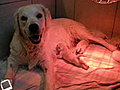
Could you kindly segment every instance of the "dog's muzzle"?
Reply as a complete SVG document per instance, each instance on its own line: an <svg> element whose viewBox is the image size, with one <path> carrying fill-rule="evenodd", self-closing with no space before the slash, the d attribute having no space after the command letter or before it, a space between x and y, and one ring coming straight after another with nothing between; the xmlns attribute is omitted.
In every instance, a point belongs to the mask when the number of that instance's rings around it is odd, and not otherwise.
<svg viewBox="0 0 120 90"><path fill-rule="evenodd" d="M30 38L29 36L30 41L34 44L39 44L41 40L42 35L40 35L40 30L38 24L34 23L35 24L30 24L29 26Z"/></svg>

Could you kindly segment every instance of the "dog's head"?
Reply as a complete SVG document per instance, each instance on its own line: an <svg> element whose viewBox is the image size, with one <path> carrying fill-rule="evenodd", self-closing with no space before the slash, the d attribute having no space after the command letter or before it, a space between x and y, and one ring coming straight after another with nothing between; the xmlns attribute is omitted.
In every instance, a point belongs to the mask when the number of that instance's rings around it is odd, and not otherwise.
<svg viewBox="0 0 120 90"><path fill-rule="evenodd" d="M16 31L14 32L22 36L24 39L29 40L34 44L39 44L41 40L42 36L42 32L44 31L46 26L49 21L50 21L51 17L49 10L42 5L38 4L32 4L34 5L30 5L24 6L18 9L18 10L15 14L15 16L14 27Z"/></svg>

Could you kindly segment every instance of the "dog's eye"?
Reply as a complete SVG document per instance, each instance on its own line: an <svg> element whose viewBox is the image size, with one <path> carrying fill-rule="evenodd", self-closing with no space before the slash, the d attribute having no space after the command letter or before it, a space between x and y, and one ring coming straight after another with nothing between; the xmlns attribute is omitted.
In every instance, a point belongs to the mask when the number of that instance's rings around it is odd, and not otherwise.
<svg viewBox="0 0 120 90"><path fill-rule="evenodd" d="M37 14L36 16L38 19L42 17L42 14L38 13L40 14Z"/></svg>
<svg viewBox="0 0 120 90"><path fill-rule="evenodd" d="M21 20L26 21L27 21L28 18L26 16L22 16L21 19Z"/></svg>

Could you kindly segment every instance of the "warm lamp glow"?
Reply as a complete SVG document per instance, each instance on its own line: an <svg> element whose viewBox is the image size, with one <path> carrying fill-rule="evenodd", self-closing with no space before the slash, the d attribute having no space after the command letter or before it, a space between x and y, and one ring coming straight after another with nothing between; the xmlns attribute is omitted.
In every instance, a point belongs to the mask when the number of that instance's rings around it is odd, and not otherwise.
<svg viewBox="0 0 120 90"><path fill-rule="evenodd" d="M109 4L115 2L120 1L120 0L91 0L93 1L100 4Z"/></svg>

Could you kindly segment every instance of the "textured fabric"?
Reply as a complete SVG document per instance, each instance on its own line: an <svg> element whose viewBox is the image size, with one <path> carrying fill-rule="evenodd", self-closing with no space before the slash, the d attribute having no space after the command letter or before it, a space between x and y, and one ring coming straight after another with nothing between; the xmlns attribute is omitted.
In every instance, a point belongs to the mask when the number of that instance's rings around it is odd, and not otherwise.
<svg viewBox="0 0 120 90"><path fill-rule="evenodd" d="M25 69L21 68L17 71L17 73L14 79L12 80L14 84L14 86L13 84L14 90L40 90L38 89L42 90L44 86L44 75L41 71L37 69L35 70L29 71L24 68ZM4 77L6 72L7 66L7 60L5 61L2 60L4 59L1 59L0 64L0 81L2 79L6 79Z"/></svg>
<svg viewBox="0 0 120 90"><path fill-rule="evenodd" d="M112 52L107 49L104 47L97 45L91 44L91 46L90 44L82 56L79 58L84 61L90 68L87 70L85 70L81 68L79 68L67 63L62 60L58 59L55 66L56 78L56 88L59 90L77 90L86 89L84 90L93 89L98 90L105 89L103 90L114 89L120 87L120 63L116 61L111 58Z"/></svg>
<svg viewBox="0 0 120 90"><path fill-rule="evenodd" d="M0 78L1 80L4 76L6 71L7 65L7 64L6 60L5 60L1 58L0 61Z"/></svg>
<svg viewBox="0 0 120 90"><path fill-rule="evenodd" d="M64 60L59 59L55 62L55 66L56 82L56 88L59 90L78 90L85 89L99 90L103 89L104 90L115 89L120 87L120 63L116 61L111 58L112 52L107 49L104 47L98 45L90 44L84 53L80 58L82 60L90 67L88 70L85 70L81 68L76 67L63 61ZM29 71L22 69L20 69L17 73L17 74L15 78L15 85L14 83L15 90L23 90L27 89L32 90L40 90L38 89L44 87L44 78L43 74L39 71ZM0 78L3 78L6 70L6 61L1 61L0 64ZM41 90L43 89L40 89Z"/></svg>

